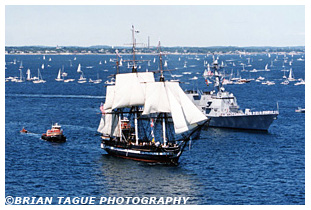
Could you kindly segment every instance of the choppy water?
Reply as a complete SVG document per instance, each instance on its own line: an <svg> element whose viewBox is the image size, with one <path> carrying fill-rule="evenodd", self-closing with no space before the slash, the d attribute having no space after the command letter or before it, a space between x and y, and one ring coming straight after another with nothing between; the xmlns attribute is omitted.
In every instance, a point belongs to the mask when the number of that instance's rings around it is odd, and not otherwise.
<svg viewBox="0 0 311 210"><path fill-rule="evenodd" d="M276 55L260 55L244 56L230 55L220 56L220 61L227 63L226 72L230 73L232 68L242 70L241 62L247 64L247 58L250 57L252 66L244 69L262 69L273 60L273 66L269 72L241 72L243 77L250 78L265 77L269 80L275 81L276 85L268 86L253 81L247 84L227 86L227 89L236 95L241 108L251 108L255 111L276 109L276 103L279 102L280 114L267 133L259 132L251 132L210 128L202 132L200 140L193 142L191 148L187 148L180 159L180 165L173 167L154 165L111 157L100 148L100 138L96 131L100 119L98 107L104 99L105 89L104 84L77 84L79 74L75 71L80 62L86 78L96 79L98 74L105 82L108 76L115 73L114 63L108 61L116 56L100 55L50 55L44 61L40 55L8 55L6 59L6 77L19 75L18 67L22 60L24 77L27 68L31 69L32 74L36 75L43 62L46 68L40 72L47 82L43 84L5 82L5 192L6 196L51 197L66 196L92 196L96 197L109 196L173 196L190 196L189 204L305 204L305 115L294 111L298 106L305 107L305 86L295 86L293 81L288 86L280 85L283 74L283 56L279 55L275 62ZM212 57L188 55L167 55L168 69L179 68L171 72L165 72L166 79L170 79L172 74L181 74L182 88L187 89L205 88L202 76L204 59L211 63ZM42 141L39 137L50 127L52 122L60 122L68 139L64 145ZM292 67L296 78L304 78L304 62L296 60L302 56L297 54L293 58L289 56L288 60L294 59ZM63 64L69 78L76 78L74 83L55 82L58 70ZM151 67L144 62L141 69L157 70L157 61L153 64L153 55L144 55L141 59L150 59ZM19 134L23 126L35 134ZM121 71L128 71L124 62ZM199 80L190 81L195 76L199 77ZM186 59L188 68L183 67ZM289 69L288 63L285 63L285 69ZM10 63L17 59L17 64ZM237 65L232 67L232 61ZM184 75L183 72L192 72ZM69 60L73 63L71 68ZM52 61L47 60L51 57Z"/></svg>

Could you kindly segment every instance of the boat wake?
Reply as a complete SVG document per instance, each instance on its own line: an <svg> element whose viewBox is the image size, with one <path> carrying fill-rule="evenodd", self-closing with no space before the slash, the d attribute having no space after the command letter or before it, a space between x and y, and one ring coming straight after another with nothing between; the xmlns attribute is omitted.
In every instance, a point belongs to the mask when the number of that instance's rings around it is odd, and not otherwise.
<svg viewBox="0 0 311 210"><path fill-rule="evenodd" d="M4 96L9 97L27 97L38 98L77 98L90 99L94 99L98 98L99 99L103 99L106 97L104 96L100 96L82 95L58 95L40 94L7 94Z"/></svg>

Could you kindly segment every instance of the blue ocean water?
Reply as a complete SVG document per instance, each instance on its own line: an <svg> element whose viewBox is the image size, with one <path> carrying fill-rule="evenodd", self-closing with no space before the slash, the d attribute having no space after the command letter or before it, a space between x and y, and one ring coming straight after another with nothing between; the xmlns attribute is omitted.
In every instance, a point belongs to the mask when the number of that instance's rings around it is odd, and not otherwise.
<svg viewBox="0 0 311 210"><path fill-rule="evenodd" d="M227 90L234 93L242 109L249 108L255 111L276 109L278 101L280 113L277 120L272 124L268 132L257 132L210 128L202 131L200 140L193 141L180 158L180 164L176 166L151 165L144 163L112 157L106 154L100 147L100 136L96 131L100 120L99 105L104 101L105 89L104 81L109 80L108 76L116 72L115 64L109 59L115 59L115 55L47 55L44 61L42 55L6 55L6 77L19 75L20 61L23 65L23 76L28 68L35 77L39 67L43 77L47 82L43 84L5 82L5 196L51 197L116 196L160 197L173 196L183 196L190 197L188 204L285 204L292 205L305 204L305 114L295 112L296 107L305 107L305 85L295 86L293 81L288 85L281 85L283 73L283 55L256 54L244 56L232 55L222 55L218 58L227 64L226 73L239 71L243 78L256 78L262 76L277 84L269 86L253 81L247 84L226 86ZM167 68L174 70L165 72L166 79L172 79L171 74L179 74L184 89L202 89L207 90L212 87L206 87L202 75L204 68L204 61L212 62L212 56L200 55L168 55L164 58L168 64ZM50 128L53 121L61 124L68 141L62 144L47 142L40 139L41 134ZM288 60L293 60L292 67L295 78L304 78L305 70L304 61L297 60L305 55L288 56ZM96 79L98 74L104 83L97 84L89 83L80 84L76 81L80 75L76 72L79 62L86 77ZM141 69L158 70L158 57L151 55L139 55L138 59L151 60L149 67L147 62L140 64ZM74 82L64 83L55 81L58 71L63 66L69 78L75 78ZM271 65L272 60L273 64L270 71L248 72L253 69L262 70L267 64ZM242 68L241 63L248 64L248 57L252 66L245 66L246 71L241 72ZM20 134L22 126L34 134ZM128 72L127 64L124 62L120 72ZM289 63L284 63L286 71L290 68ZM198 76L198 80L188 80L194 76ZM123 59L131 59L124 54ZM40 68L44 62L45 70ZM187 68L183 67L187 60ZM192 74L182 74L188 71ZM12 63L16 58L16 64Z"/></svg>

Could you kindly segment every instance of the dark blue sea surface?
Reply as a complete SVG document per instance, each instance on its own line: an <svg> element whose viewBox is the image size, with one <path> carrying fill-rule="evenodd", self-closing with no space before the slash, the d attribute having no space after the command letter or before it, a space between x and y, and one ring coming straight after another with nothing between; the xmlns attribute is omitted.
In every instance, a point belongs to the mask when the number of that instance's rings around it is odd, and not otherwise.
<svg viewBox="0 0 311 210"><path fill-rule="evenodd" d="M250 108L254 111L269 110L276 110L278 102L280 113L277 120L273 122L268 132L257 132L210 128L202 131L200 140L193 141L180 158L180 164L176 166L153 165L109 156L100 147L100 135L96 132L100 120L99 107L105 96L105 83L109 75L116 73L115 63L109 59L115 59L115 55L47 55L44 61L42 55L7 55L5 76L19 76L19 66L22 61L24 78L27 68L36 76L38 67L47 83L37 84L30 82L5 82L5 196L52 197L75 197L92 196L96 197L111 196L165 197L185 196L190 198L188 204L277 204L300 205L305 204L305 115L294 111L299 107L305 107L305 85L295 86L293 81L288 85L282 85L284 55L271 54L271 58L265 54L252 55L222 55L218 58L228 66L224 68L227 74L239 71L243 78L256 78L262 76L277 84L269 86L254 81L241 85L229 85L225 88L236 95L241 109ZM168 64L167 68L174 70L165 72L166 79L172 79L171 74L184 75L179 78L183 89L197 89L208 90L202 76L204 69L204 61L212 62L212 55L168 55L164 58ZM54 121L60 123L67 138L67 142L62 144L47 142L40 139L42 133L49 129ZM287 55L288 61L293 60L292 67L295 78L305 78L305 62L296 59L304 58L304 55ZM138 59L151 61L148 67L148 62L140 63L141 70L158 70L158 57L150 55L138 55ZM79 62L86 78L97 79L97 73L103 82L99 84L88 83L80 84L76 82L80 75L76 71ZM69 78L75 78L74 82L65 83L55 81L58 71L63 66ZM253 69L263 70L268 63L270 71L248 72ZM123 62L120 72L128 72L127 63ZM24 127L33 134L22 134L18 132ZM289 70L290 64L286 61L284 69ZM253 66L245 66L246 71L242 71L242 63ZM196 80L188 80L195 76L199 78ZM124 55L123 60L132 58ZM40 68L44 62L45 69ZM187 60L187 68L183 67Z"/></svg>

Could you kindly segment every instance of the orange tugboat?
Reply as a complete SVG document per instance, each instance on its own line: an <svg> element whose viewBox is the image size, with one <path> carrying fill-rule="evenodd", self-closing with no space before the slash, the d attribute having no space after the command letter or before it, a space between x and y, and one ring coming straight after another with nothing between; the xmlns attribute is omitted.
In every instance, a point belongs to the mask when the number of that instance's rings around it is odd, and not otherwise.
<svg viewBox="0 0 311 210"><path fill-rule="evenodd" d="M59 123L55 123L50 130L46 130L48 131L44 134L43 133L41 137L44 141L45 140L53 142L57 142L61 143L62 142L66 142L66 138L63 134L63 130L62 130L60 125L57 124Z"/></svg>

